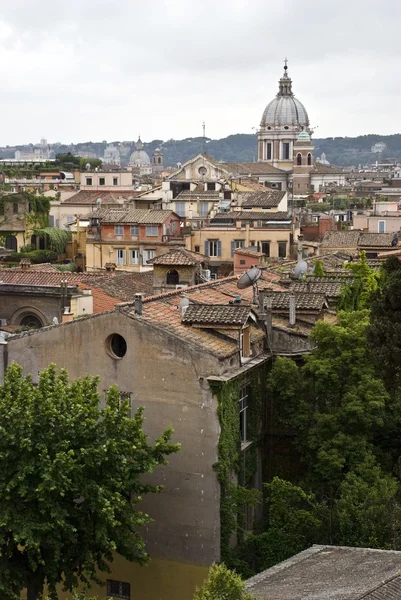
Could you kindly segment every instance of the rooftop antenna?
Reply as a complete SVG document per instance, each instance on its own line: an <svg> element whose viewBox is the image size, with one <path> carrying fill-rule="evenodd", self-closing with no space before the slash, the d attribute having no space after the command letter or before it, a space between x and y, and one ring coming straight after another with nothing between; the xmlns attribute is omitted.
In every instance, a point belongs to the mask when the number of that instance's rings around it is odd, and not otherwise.
<svg viewBox="0 0 401 600"><path fill-rule="evenodd" d="M237 282L237 287L240 289L245 289L251 286L253 287L253 293L252 304L257 304L257 300L259 292L258 291L257 281L261 278L262 272L260 268L253 266L240 277Z"/></svg>
<svg viewBox="0 0 401 600"><path fill-rule="evenodd" d="M203 152L207 151L206 150L206 127L205 122L204 120L202 124L203 136Z"/></svg>

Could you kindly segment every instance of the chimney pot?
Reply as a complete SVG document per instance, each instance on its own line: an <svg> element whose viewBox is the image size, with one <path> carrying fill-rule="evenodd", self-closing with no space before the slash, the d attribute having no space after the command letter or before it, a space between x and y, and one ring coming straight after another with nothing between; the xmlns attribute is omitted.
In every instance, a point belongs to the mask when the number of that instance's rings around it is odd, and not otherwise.
<svg viewBox="0 0 401 600"><path fill-rule="evenodd" d="M296 323L296 301L295 296L294 294L290 294L289 299L289 325L290 327L294 327Z"/></svg>
<svg viewBox="0 0 401 600"><path fill-rule="evenodd" d="M142 299L142 295L141 293L137 293L135 294L134 305L135 314L142 315L143 303Z"/></svg>

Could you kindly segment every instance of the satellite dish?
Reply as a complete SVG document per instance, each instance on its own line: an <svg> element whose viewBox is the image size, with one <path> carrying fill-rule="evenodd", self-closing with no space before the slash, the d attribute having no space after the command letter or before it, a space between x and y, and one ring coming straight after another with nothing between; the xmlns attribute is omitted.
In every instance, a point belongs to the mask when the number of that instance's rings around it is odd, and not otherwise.
<svg viewBox="0 0 401 600"><path fill-rule="evenodd" d="M100 199L99 197L96 201L97 206L98 205L101 205L102 201L101 197Z"/></svg>
<svg viewBox="0 0 401 600"><path fill-rule="evenodd" d="M57 317L54 317L53 319L53 323L54 325L58 325L59 323L59 321Z"/></svg>
<svg viewBox="0 0 401 600"><path fill-rule="evenodd" d="M305 261L299 261L295 267L294 272L295 277L299 279L303 278L306 274L307 273L308 265Z"/></svg>
<svg viewBox="0 0 401 600"><path fill-rule="evenodd" d="M184 315L190 303L189 299L186 297L182 297L179 302L178 308L180 311L182 316Z"/></svg>
<svg viewBox="0 0 401 600"><path fill-rule="evenodd" d="M255 285L258 280L262 276L262 271L257 267L252 267L247 271L238 279L237 284L238 289L244 289L253 285Z"/></svg>

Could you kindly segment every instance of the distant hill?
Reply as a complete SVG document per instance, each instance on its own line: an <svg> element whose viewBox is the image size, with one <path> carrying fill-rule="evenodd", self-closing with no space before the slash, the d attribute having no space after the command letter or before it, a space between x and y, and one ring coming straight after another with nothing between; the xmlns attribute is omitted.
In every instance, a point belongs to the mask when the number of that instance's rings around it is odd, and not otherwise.
<svg viewBox="0 0 401 600"><path fill-rule="evenodd" d="M236 134L217 140L199 137L176 140L171 139L166 141L156 140L144 144L145 149L150 156L157 147L162 148L165 166L175 166L178 162L182 163L204 150L217 160L228 162L251 162L257 159L257 138L255 134ZM376 133L357 137L315 138L313 140L315 147L315 157L319 157L324 152L329 162L341 166L355 166L374 163L378 159L394 158L401 163L401 134L396 134L385 136ZM74 152L92 152L101 158L107 145L105 142L86 142L74 145L54 144L50 146L55 153ZM13 158L15 150L29 149L29 145L12 147L0 148L0 158ZM382 154L372 153L371 148L376 142L384 142L387 148ZM123 160L123 164L129 161L129 153ZM131 153L134 149L134 142L131 142Z"/></svg>

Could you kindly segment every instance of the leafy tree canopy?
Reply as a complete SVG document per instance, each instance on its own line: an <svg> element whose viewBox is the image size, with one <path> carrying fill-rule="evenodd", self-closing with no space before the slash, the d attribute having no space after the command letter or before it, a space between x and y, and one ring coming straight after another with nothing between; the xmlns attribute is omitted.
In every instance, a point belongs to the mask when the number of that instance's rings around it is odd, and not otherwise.
<svg viewBox="0 0 401 600"><path fill-rule="evenodd" d="M151 519L138 508L142 495L149 492L157 492L161 489L142 482L141 475L153 471L158 465L165 464L168 455L178 450L178 445L170 443L172 430L168 429L151 445L142 429L144 417L142 408L131 417L128 402L121 402L117 387L112 387L107 393L105 408L101 408L96 378L88 377L70 382L65 371L57 373L54 365L41 372L38 385L34 385L30 376L23 376L22 368L13 363L6 372L4 385L0 389L0 597L5 600L17 600L22 589L27 586L29 600L41 597L44 583L48 584L50 599L57 599L56 586L61 580L66 589L71 591L81 582L96 580L96 570L106 570L116 551L129 560L144 564L148 558L139 529Z"/></svg>
<svg viewBox="0 0 401 600"><path fill-rule="evenodd" d="M234 572L229 570L223 563L219 565L215 564L210 568L208 577L200 589L196 590L193 600L253 600L253 597L245 591L245 586L240 576Z"/></svg>

